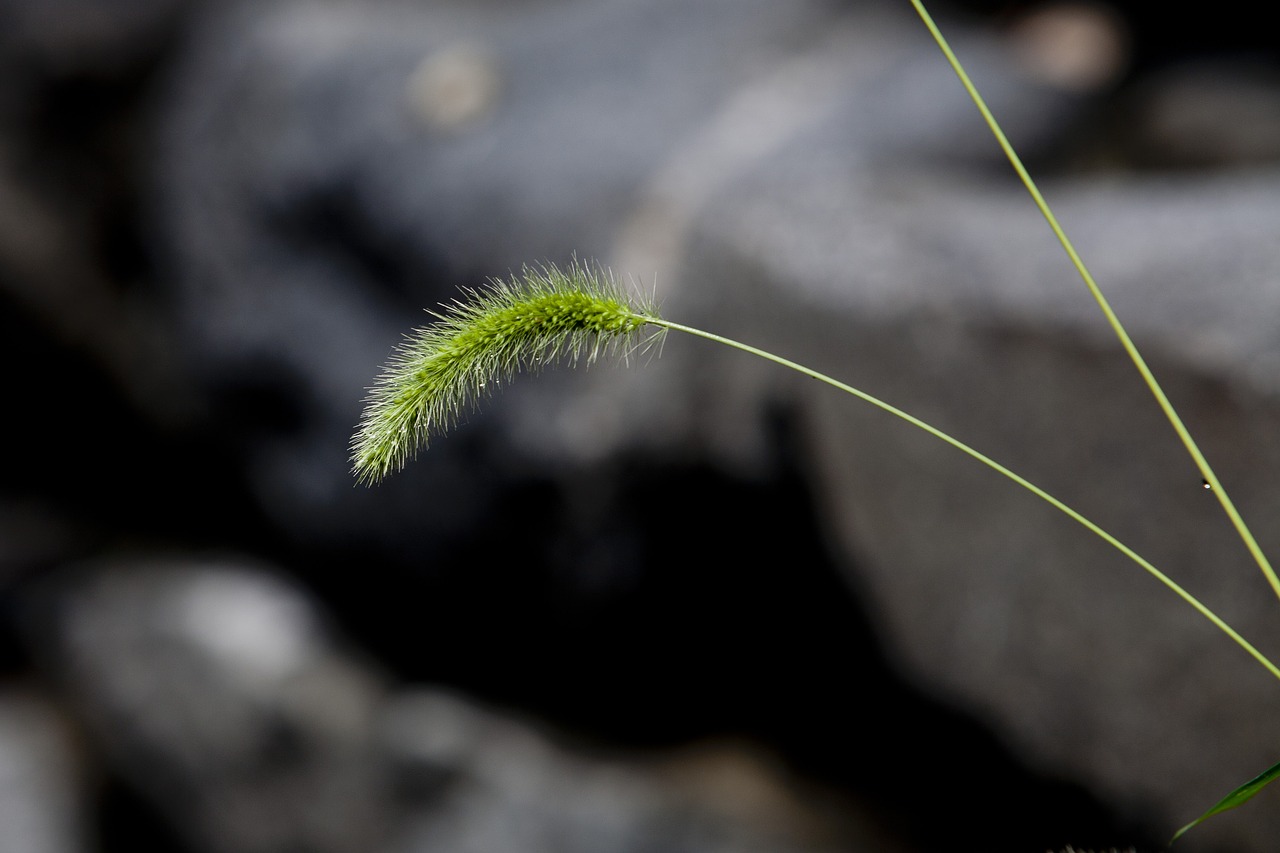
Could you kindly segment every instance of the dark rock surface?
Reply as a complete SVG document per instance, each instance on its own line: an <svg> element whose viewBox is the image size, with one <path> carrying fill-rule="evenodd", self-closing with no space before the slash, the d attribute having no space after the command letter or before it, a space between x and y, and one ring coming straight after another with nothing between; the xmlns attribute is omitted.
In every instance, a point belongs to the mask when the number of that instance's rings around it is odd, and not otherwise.
<svg viewBox="0 0 1280 853"><path fill-rule="evenodd" d="M1170 830L1272 761L1271 679L1172 595L1072 524L954 452L836 393L734 352L671 336L659 359L554 372L506 388L404 472L372 490L353 486L345 454L365 386L423 309L523 264L595 257L657 294L667 316L768 347L881 395L991 453L1121 535L1267 649L1276 647L1275 605L907 3L820 1L537 0L533 2L0 2L0 342L6 365L8 462L0 486L0 849L28 851L814 851L1158 847ZM1250 521L1275 516L1280 345L1280 91L1273 49L1224 16L1198 28L1137 2L1099 8L973 4L934 11ZM1179 842L1187 850L1270 851L1280 812L1260 802ZM1044 22L1094 37L1073 50L1120 50L1109 76L1054 76Z"/></svg>

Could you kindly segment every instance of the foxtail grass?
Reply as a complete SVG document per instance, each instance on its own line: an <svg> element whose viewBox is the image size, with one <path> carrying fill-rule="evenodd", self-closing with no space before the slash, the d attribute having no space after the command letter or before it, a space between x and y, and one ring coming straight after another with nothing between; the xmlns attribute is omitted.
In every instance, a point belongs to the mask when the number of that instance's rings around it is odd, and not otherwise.
<svg viewBox="0 0 1280 853"><path fill-rule="evenodd" d="M935 427L859 389L777 355L725 337L662 319L652 303L627 293L605 269L577 261L564 270L551 265L524 268L519 276L472 290L434 314L436 323L413 332L397 350L369 392L363 415L351 445L351 466L357 481L371 485L403 467L432 440L445 432L496 388L523 371L535 371L555 361L589 363L604 355L629 354L671 331L679 331L755 355L846 392L936 437L1040 498L1112 546L1187 603L1279 680L1280 668L1194 596L1118 539L1060 500L984 454ZM979 92L921 0L910 0L974 103L1201 474L1276 595L1280 599L1280 581L1236 507L1058 221ZM1233 791L1174 835L1173 841L1208 818L1243 804L1280 775L1280 762Z"/></svg>
<svg viewBox="0 0 1280 853"><path fill-rule="evenodd" d="M467 292L470 301L455 301L436 314L437 324L416 331L399 349L371 391L352 445L352 468L357 480L371 484L400 468L434 437L443 432L496 385L508 380L519 370L541 367L558 358L592 361L606 352L629 351L669 331L678 331L752 354L848 393L934 436L1039 497L1111 545L1175 593L1280 679L1280 669L1188 591L1107 531L1051 494L981 452L928 423L860 389L778 355L729 338L661 318L652 304L627 296L603 267L576 263L565 270L549 265L525 269L521 276ZM639 334L648 326L654 330L647 338Z"/></svg>
<svg viewBox="0 0 1280 853"><path fill-rule="evenodd" d="M652 341L653 335L641 339L636 334L656 320L654 307L625 294L607 271L576 263L564 271L552 265L525 269L519 280L496 280L479 289L464 291L464 298L442 307L435 324L417 330L399 347L369 393L361 423L351 445L353 471L359 481L372 483L401 468L434 437L445 432L476 403L518 372L536 370L558 360L590 363L606 353L631 351Z"/></svg>

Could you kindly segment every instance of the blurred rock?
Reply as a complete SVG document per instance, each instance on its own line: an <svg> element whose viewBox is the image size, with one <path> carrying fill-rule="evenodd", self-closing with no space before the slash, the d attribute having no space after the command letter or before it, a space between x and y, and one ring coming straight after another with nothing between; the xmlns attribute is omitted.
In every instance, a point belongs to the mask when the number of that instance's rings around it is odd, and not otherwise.
<svg viewBox="0 0 1280 853"><path fill-rule="evenodd" d="M234 562L151 561L85 565L74 574L46 582L44 620L33 629L47 658L43 661L117 771L155 802L194 851L247 853L304 849L319 851L368 851L380 844L388 823L377 760L369 742L372 723L386 688L378 676L331 644L312 606L293 586L255 566Z"/></svg>
<svg viewBox="0 0 1280 853"><path fill-rule="evenodd" d="M1112 6L1103 3L1066 0L1036 5L1016 20L1010 32L1016 54L1032 74L1057 86L1079 91L1095 90L1116 84L1123 76L1130 62L1130 35L1121 16Z"/></svg>
<svg viewBox="0 0 1280 853"><path fill-rule="evenodd" d="M1133 88L1117 107L1116 127L1124 143L1129 162L1148 169L1212 169L1263 166L1280 162L1280 63L1251 59L1220 59L1185 63L1150 74Z"/></svg>
<svg viewBox="0 0 1280 853"><path fill-rule="evenodd" d="M73 728L58 705L47 697L10 687L0 692L0 828L0 850L4 853L79 853L91 849L87 830L86 799L87 777L85 763Z"/></svg>
<svg viewBox="0 0 1280 853"><path fill-rule="evenodd" d="M171 359L164 357L167 338L141 285L147 263L138 230L137 198L142 188L154 76L196 3L191 0L136 0L107 4L74 0L0 0L0 211L0 302L7 313L20 313L64 348L89 354L129 401L159 420L173 420L190 409Z"/></svg>
<svg viewBox="0 0 1280 853"><path fill-rule="evenodd" d="M388 707L383 726L388 750L404 787L417 792L425 807L410 815L396 851L494 851L498 853L570 853L605 850L714 853L718 851L893 851L902 843L877 828L877 819L796 780L745 744L702 745L643 759L604 758L570 754L528 726L435 691L404 692Z"/></svg>
<svg viewBox="0 0 1280 853"><path fill-rule="evenodd" d="M301 592L263 568L234 561L163 561L86 565L45 589L52 636L48 666L119 773L143 790L196 851L517 851L792 851L903 850L877 820L815 785L801 782L745 745L706 746L640 758L619 754L605 758L569 749L528 725L436 690L394 688L355 656L332 642L321 615ZM75 785L62 779L51 803ZM49 845L17 848L42 851L68 849Z"/></svg>
<svg viewBox="0 0 1280 853"><path fill-rule="evenodd" d="M1275 600L1106 326L1089 296L1018 187L1000 188L944 170L870 168L801 141L728 193L700 221L683 274L720 283L743 310L726 316L713 299L691 320L826 370L951 432L1087 513L1206 601L1264 649L1275 645ZM1274 728L1264 711L1276 686L1261 668L1163 587L1083 530L954 450L865 406L808 384L787 385L806 427L807 468L820 492L819 512L857 570L894 658L1005 733L1035 765L1057 768L1119 802L1150 805L1171 828L1185 822L1273 761ZM1044 189L1179 409L1270 553L1280 540L1263 522L1280 511L1272 475L1279 464L1280 364L1280 173L1260 170L1218 176L1049 183ZM1187 849L1265 850L1280 827L1280 812L1256 810L1205 827Z"/></svg>
<svg viewBox="0 0 1280 853"><path fill-rule="evenodd" d="M134 64L148 61L170 39L172 29L185 13L198 4L193 0L125 0L107 5L85 0L44 0L34 3L17 0L1 0L0 13L6 24L0 40L4 54L27 62L49 77L64 77L87 73L104 74L118 73Z"/></svg>

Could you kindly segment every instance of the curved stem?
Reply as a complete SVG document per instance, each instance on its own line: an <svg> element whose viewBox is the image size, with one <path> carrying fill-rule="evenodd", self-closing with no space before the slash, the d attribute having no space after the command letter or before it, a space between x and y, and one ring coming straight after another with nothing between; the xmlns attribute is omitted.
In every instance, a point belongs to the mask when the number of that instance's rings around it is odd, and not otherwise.
<svg viewBox="0 0 1280 853"><path fill-rule="evenodd" d="M979 451L920 419L872 395L817 371L764 350L719 335L652 316L643 316L649 323L666 329L683 332L740 350L770 361L841 390L885 411L932 435L985 465L1042 499L1093 533L1126 556L1171 590L1235 642L1279 680L1280 668L1193 595L1111 534L1054 496Z"/></svg>
<svg viewBox="0 0 1280 853"><path fill-rule="evenodd" d="M1269 583L1276 596L1280 600L1280 579L1208 462L1084 263L1052 212L1037 186L945 38L920 0L910 0L966 90L1038 208L1102 311L1117 337L1183 444L1205 481L1214 493L1236 531Z"/></svg>

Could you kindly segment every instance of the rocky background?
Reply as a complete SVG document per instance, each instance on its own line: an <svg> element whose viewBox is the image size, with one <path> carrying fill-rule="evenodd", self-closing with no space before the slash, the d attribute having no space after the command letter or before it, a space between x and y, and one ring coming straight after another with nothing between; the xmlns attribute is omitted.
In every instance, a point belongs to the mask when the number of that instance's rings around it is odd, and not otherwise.
<svg viewBox="0 0 1280 853"><path fill-rule="evenodd" d="M419 853L613 853L1159 849L1173 829L1276 760L1275 681L1161 586L1067 520L947 448L841 395L743 355L672 335L659 358L548 373L505 389L403 473L372 489L353 486L345 452L366 385L423 309L527 263L594 257L658 296L666 316L771 348L881 395L989 452L1100 521L1193 590L1270 654L1280 653L1280 611L907 3L884 0L273 0L0 0L0 335L5 379L0 524L0 852ZM934 10L1264 544L1280 547L1280 207L1280 78L1274 33L1230 3L1186 13L1138 0L1108 6L979 1ZM1271 851L1280 828L1280 801L1266 797L1180 841L1183 851Z"/></svg>

